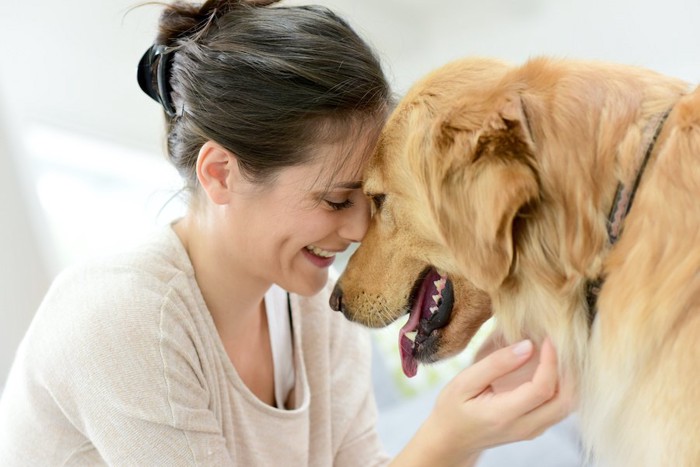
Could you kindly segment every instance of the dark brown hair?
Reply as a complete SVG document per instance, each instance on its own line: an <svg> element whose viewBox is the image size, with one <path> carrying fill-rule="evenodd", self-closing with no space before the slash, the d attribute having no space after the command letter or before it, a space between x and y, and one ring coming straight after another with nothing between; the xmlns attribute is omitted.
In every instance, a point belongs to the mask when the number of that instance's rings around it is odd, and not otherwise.
<svg viewBox="0 0 700 467"><path fill-rule="evenodd" d="M192 190L196 185L195 166L199 150L206 141L213 140L236 155L242 172L253 181L266 182L282 168L305 163L311 156L309 150L314 143L344 136L363 122L381 123L391 100L391 93L379 61L371 49L344 20L326 8L317 6L266 7L274 1L210 0L200 5L178 2L166 6L162 14L156 42L173 52L169 80L175 116L166 116L168 123L167 145L169 157Z"/></svg>

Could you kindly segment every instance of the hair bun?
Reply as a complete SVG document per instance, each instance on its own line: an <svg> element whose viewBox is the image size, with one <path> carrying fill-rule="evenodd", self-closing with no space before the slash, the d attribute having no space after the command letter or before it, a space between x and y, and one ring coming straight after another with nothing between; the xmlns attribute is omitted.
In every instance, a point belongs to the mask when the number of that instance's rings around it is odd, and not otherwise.
<svg viewBox="0 0 700 467"><path fill-rule="evenodd" d="M180 1L176 1L166 6L160 18L160 25L156 43L172 47L178 39L189 37L202 32L213 20L222 15L239 8L252 7L264 7L278 2L280 0L208 0L201 4L196 4Z"/></svg>

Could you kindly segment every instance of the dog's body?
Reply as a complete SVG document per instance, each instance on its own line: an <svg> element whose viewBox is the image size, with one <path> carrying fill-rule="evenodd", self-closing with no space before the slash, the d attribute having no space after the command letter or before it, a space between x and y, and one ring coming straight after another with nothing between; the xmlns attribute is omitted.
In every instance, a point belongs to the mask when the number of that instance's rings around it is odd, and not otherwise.
<svg viewBox="0 0 700 467"><path fill-rule="evenodd" d="M537 59L515 68L493 60L470 59L445 66L415 85L393 113L366 173L365 189L376 205L368 234L339 281L333 305L354 320L370 326L384 325L413 310L401 340L408 375L415 360L432 361L459 352L492 311L501 331L511 342L525 335L539 341L549 334L557 347L563 372L579 381L584 438L604 466L699 466L700 458L700 310L700 90L690 91L685 83L646 70L607 64ZM611 244L607 222L619 184L631 187L639 174L641 180L618 242ZM586 295L588 283L604 278L592 324ZM426 275L450 281L454 304L444 305L441 290L423 280ZM424 296L439 292L431 311ZM415 329L419 333L412 345L403 337ZM641 164L647 152L651 153L646 169Z"/></svg>

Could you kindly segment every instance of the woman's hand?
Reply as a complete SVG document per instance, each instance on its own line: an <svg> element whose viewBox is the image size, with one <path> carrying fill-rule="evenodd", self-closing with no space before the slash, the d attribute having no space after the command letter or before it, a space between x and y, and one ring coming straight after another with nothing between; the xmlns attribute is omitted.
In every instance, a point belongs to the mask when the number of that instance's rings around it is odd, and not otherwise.
<svg viewBox="0 0 700 467"><path fill-rule="evenodd" d="M483 449L506 443L534 438L550 426L564 418L573 409L573 387L565 381L559 381L556 355L550 340L546 339L541 346L538 364L531 341L527 340L495 351L464 370L448 383L439 395L432 413L406 448L395 460L397 465L464 465L469 461L474 462ZM479 353L498 347L498 341L492 338Z"/></svg>

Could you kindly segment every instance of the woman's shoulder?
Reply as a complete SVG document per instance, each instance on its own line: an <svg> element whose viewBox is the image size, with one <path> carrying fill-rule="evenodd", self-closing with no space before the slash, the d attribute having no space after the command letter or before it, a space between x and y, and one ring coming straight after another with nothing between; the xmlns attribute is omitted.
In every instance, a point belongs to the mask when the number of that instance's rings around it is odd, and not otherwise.
<svg viewBox="0 0 700 467"><path fill-rule="evenodd" d="M189 355L194 353L194 345L189 338L196 327L199 305L192 292L187 269L182 267L181 253L167 232L128 252L88 260L68 267L56 278L34 317L21 346L20 357L35 374L42 374L47 381L60 381L60 374L82 374L89 371L95 377L109 367L114 374L136 364L145 365L149 371L161 364L161 360L168 357L163 348L174 355Z"/></svg>
<svg viewBox="0 0 700 467"><path fill-rule="evenodd" d="M95 305L103 302L148 300L161 297L178 282L186 279L193 274L187 255L171 229L166 229L159 232L140 245L129 250L93 258L76 263L63 270L54 280L46 298L50 300L60 300L78 301Z"/></svg>
<svg viewBox="0 0 700 467"><path fill-rule="evenodd" d="M34 318L30 331L41 334L74 333L81 341L98 336L119 338L136 336L152 329L155 333L162 324L162 313L165 308L170 314L191 308L197 302L192 298L189 265L186 253L180 250L172 237L175 233L164 231L132 250L83 261L70 266L60 273L53 282Z"/></svg>

